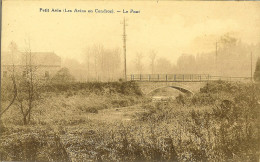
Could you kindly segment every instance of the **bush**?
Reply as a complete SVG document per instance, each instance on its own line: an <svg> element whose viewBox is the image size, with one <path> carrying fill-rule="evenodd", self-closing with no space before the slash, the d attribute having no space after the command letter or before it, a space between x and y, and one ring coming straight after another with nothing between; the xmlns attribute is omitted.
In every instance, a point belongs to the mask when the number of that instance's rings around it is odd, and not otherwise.
<svg viewBox="0 0 260 162"><path fill-rule="evenodd" d="M51 82L56 83L63 83L74 82L75 80L75 79L70 73L68 68L64 68L60 69L51 79Z"/></svg>
<svg viewBox="0 0 260 162"><path fill-rule="evenodd" d="M142 94L141 90L135 82L97 82L77 83L71 83L73 82L67 83L62 83L54 82L45 85L41 87L41 91L44 92L55 92L59 93L64 92L76 92L78 93L79 91L84 92L89 94L91 93L100 95L105 94L109 95L114 94L119 94L137 96L141 96Z"/></svg>
<svg viewBox="0 0 260 162"><path fill-rule="evenodd" d="M78 105L77 108L78 109L83 112L88 113L98 113L99 110L106 109L108 108L108 106L104 104L98 103L100 104L92 105Z"/></svg>
<svg viewBox="0 0 260 162"><path fill-rule="evenodd" d="M111 101L111 104L115 107L126 107L130 105L130 104L129 100L125 99L115 99Z"/></svg>
<svg viewBox="0 0 260 162"><path fill-rule="evenodd" d="M195 105L201 106L204 105L204 106L209 105L214 105L215 101L216 101L216 97L214 96L210 93L198 93L194 95L191 99L192 104Z"/></svg>
<svg viewBox="0 0 260 162"><path fill-rule="evenodd" d="M63 145L59 136L55 134L49 133L53 131L48 130L48 134L45 129L40 131L34 132L28 132L25 130L20 130L20 132L7 135L2 135L0 141L0 160L7 161L63 161L71 161L69 155Z"/></svg>

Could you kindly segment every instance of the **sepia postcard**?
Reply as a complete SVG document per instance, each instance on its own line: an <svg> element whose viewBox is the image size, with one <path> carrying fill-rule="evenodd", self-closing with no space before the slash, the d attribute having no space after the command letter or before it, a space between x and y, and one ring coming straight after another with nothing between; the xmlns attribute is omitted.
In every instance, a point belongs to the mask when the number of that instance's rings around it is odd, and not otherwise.
<svg viewBox="0 0 260 162"><path fill-rule="evenodd" d="M0 161L45 161L70 162L101 161L134 162L255 162L260 161L260 37L260 1L110 1L78 0L74 1L48 0L2 0L1 37L1 93L0 124Z"/></svg>

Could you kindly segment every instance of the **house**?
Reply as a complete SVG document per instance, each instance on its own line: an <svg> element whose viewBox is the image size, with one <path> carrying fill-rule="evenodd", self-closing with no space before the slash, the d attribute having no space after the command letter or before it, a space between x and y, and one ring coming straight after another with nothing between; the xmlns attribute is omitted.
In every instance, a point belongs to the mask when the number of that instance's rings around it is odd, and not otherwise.
<svg viewBox="0 0 260 162"><path fill-rule="evenodd" d="M16 74L18 75L25 76L27 72L26 71L26 66L27 68L29 64L30 65L32 66L37 76L42 77L47 79L52 77L52 76L56 74L57 71L61 69L61 58L53 52L22 52L18 51L14 53L8 52L2 52L1 55L1 77L5 78L6 77L10 76L12 74L13 66L14 64Z"/></svg>

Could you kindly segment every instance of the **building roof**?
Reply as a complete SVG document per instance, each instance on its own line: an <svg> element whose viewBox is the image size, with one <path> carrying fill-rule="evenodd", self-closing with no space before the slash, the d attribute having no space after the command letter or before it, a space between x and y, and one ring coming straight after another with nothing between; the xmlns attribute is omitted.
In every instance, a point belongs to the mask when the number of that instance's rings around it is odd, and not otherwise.
<svg viewBox="0 0 260 162"><path fill-rule="evenodd" d="M1 65L12 65L14 62L14 65L26 65L26 59L28 64L29 63L30 55L31 55L32 64L34 65L49 66L61 66L61 58L53 52L30 52L32 53L20 52L18 51L13 54L13 57L11 52L2 52L1 57Z"/></svg>

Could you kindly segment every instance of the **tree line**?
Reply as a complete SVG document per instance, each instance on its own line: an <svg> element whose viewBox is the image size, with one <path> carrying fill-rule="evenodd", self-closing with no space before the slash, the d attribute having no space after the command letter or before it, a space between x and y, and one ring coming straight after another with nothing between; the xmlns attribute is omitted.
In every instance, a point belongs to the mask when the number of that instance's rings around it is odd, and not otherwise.
<svg viewBox="0 0 260 162"><path fill-rule="evenodd" d="M220 38L216 45L216 49L209 52L194 54L183 54L177 59L176 63L172 63L171 60L163 57L159 57L158 53L154 50L148 51L148 58L149 62L145 61L145 56L141 53L136 53L135 59L132 63L130 67L132 73L141 74L147 73L152 74L174 74L178 73L185 74L208 74L218 76L232 76L251 77L251 67L254 73L257 59L260 57L260 43L255 45L251 45L244 43L240 40L233 36L227 33Z"/></svg>
<svg viewBox="0 0 260 162"><path fill-rule="evenodd" d="M209 74L213 76L228 76L251 77L251 65L253 73L254 73L257 58L260 57L260 43L253 45L246 44L231 34L228 33L221 36L217 42L212 42L212 44L216 44L216 48L209 52L203 52L195 54L193 53L186 53L179 56L175 63L173 59L171 59L160 56L159 49L152 49L146 53L140 50L134 54L130 53L127 54L127 74ZM122 51L118 48L111 48L113 49L106 48L101 44L86 47L83 53L82 58L83 58L81 63L75 59L63 59L63 65L68 68L78 81L116 81L124 77L123 74L124 69L123 62L124 64ZM133 59L129 61L130 55L133 55Z"/></svg>
<svg viewBox="0 0 260 162"><path fill-rule="evenodd" d="M69 59L67 58L62 61L63 66L68 68L73 75L75 76L76 80L81 81L115 81L122 77L123 73L122 63L121 50L118 48L109 49L100 44L90 46L86 48L83 52L82 57L83 58L81 63L78 61L74 59Z"/></svg>

